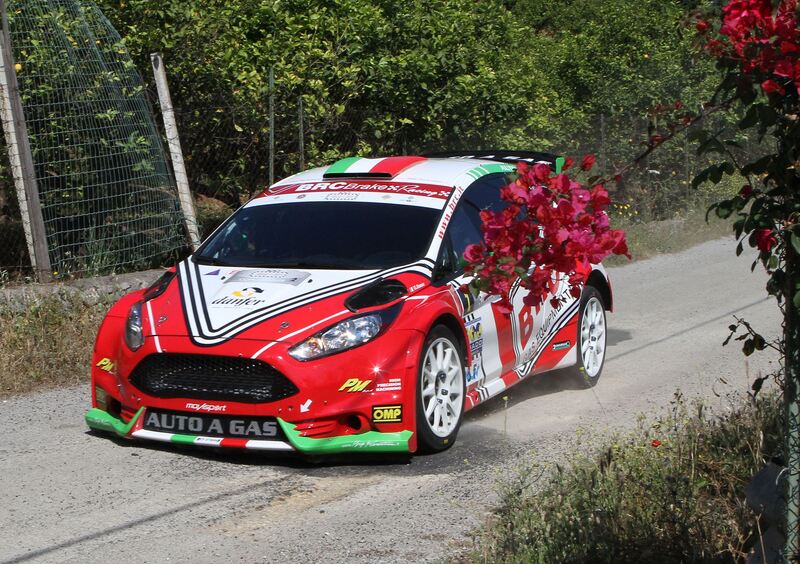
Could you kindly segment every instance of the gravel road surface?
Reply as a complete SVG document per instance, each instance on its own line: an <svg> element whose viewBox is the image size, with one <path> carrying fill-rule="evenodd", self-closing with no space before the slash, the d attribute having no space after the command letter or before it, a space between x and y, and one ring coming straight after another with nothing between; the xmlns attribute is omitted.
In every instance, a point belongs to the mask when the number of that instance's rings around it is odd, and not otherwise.
<svg viewBox="0 0 800 564"><path fill-rule="evenodd" d="M81 417L88 406L88 386L20 396L0 403L0 562L382 562L425 561L444 557L469 543L469 532L482 525L496 498L495 484L535 451L537 460L568 462L578 428L600 433L635 425L638 414L659 414L678 388L687 397L703 397L720 410L729 405L728 394L745 391L756 373L770 369L772 360L765 356L745 359L735 347L720 347L734 314L742 315L768 335L778 334L779 320L775 305L764 297L765 274L749 271L750 259L735 257L730 239L707 243L679 254L663 256L611 269L616 311L609 316L610 345L604 374L595 390L576 390L562 372L553 372L523 383L468 414L455 447L439 455L390 460L346 459L319 465L266 455L185 449L122 442L89 433Z"/></svg>

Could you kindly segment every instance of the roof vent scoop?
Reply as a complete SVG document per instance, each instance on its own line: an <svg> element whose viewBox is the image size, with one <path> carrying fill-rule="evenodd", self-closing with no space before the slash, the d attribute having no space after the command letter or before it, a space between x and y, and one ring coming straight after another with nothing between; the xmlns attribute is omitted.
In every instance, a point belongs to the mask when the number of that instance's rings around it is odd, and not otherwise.
<svg viewBox="0 0 800 564"><path fill-rule="evenodd" d="M362 309L383 305L394 301L402 297L408 293L406 286L396 279L381 279L366 286L346 299L345 305L351 312L356 312Z"/></svg>

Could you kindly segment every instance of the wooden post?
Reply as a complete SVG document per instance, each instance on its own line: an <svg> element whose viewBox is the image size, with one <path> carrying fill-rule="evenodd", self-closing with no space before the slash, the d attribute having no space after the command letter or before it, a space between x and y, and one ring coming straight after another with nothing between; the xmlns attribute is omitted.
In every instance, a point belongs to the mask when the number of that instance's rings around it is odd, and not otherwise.
<svg viewBox="0 0 800 564"><path fill-rule="evenodd" d="M274 125L274 66L271 66L269 72L269 185L271 186L274 182L274 156L275 148Z"/></svg>
<svg viewBox="0 0 800 564"><path fill-rule="evenodd" d="M44 223L27 130L18 85L4 0L0 0L0 12L2 12L2 26L0 30L0 63L2 67L0 74L0 109L2 113L3 127L27 245L32 266L38 280L43 283L52 279L52 273Z"/></svg>
<svg viewBox="0 0 800 564"><path fill-rule="evenodd" d="M200 243L200 239L194 204L189 185L172 104L163 61L160 53L151 53L150 57L155 79L168 144L181 206L184 216L187 231L192 249L196 250Z"/></svg>

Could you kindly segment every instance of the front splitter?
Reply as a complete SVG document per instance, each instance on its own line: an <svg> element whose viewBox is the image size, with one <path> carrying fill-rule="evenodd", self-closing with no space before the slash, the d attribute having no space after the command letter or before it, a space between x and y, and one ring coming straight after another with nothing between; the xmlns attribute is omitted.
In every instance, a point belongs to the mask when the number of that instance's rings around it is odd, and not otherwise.
<svg viewBox="0 0 800 564"><path fill-rule="evenodd" d="M176 434L137 428L137 423L145 411L144 407L139 409L131 420L127 423L98 408L92 408L85 415L85 420L88 426L93 429L112 433L120 437L200 446L278 451L296 451L301 453L318 455L359 452L370 453L388 453L409 452L409 442L413 433L408 430L391 433L372 431L357 434L318 438L303 437L292 423L276 418L288 441L212 437L196 435Z"/></svg>

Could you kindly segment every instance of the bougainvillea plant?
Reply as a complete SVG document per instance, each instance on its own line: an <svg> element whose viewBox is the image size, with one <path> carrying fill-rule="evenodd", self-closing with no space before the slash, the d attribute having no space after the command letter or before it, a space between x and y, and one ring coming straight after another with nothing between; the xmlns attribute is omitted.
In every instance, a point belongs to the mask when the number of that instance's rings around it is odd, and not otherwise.
<svg viewBox="0 0 800 564"><path fill-rule="evenodd" d="M501 196L509 205L500 212L488 210L481 211L484 236L484 243L467 247L465 254L466 272L474 275L473 285L476 289L501 296L498 308L508 314L511 310L509 293L516 280L528 292L523 300L526 305L538 308L546 298L555 280L566 277L570 280L572 296L578 297L590 265L599 263L610 254L620 254L630 257L624 232L610 228L606 210L611 202L607 191L601 183L586 188L563 171L570 168L572 161L567 159L560 174L554 174L548 165L519 163L515 178L501 190ZM580 169L588 172L594 166L595 156L587 155L582 161Z"/></svg>
<svg viewBox="0 0 800 564"><path fill-rule="evenodd" d="M724 160L699 174L695 184L708 180L718 182L724 174L741 176L746 181L737 194L714 205L711 209L721 218L735 217L733 228L738 239L737 254L741 254L745 243L757 250L758 258L768 274L767 292L776 297L783 315L783 336L774 346L741 320L731 327L731 335L743 326L746 332L740 336L745 354L771 346L780 352L783 368L783 389L787 427L784 459L787 466L786 517L786 543L783 556L786 561L795 561L800 555L800 531L798 525L800 506L800 95L800 33L798 27L797 0L730 0L723 6L719 28L703 17L695 22L708 52L717 59L722 78L715 102L737 103L743 116L738 129L754 131L761 143L761 155L741 155L734 139L721 139L718 134L702 132L699 137L702 151L722 154Z"/></svg>

